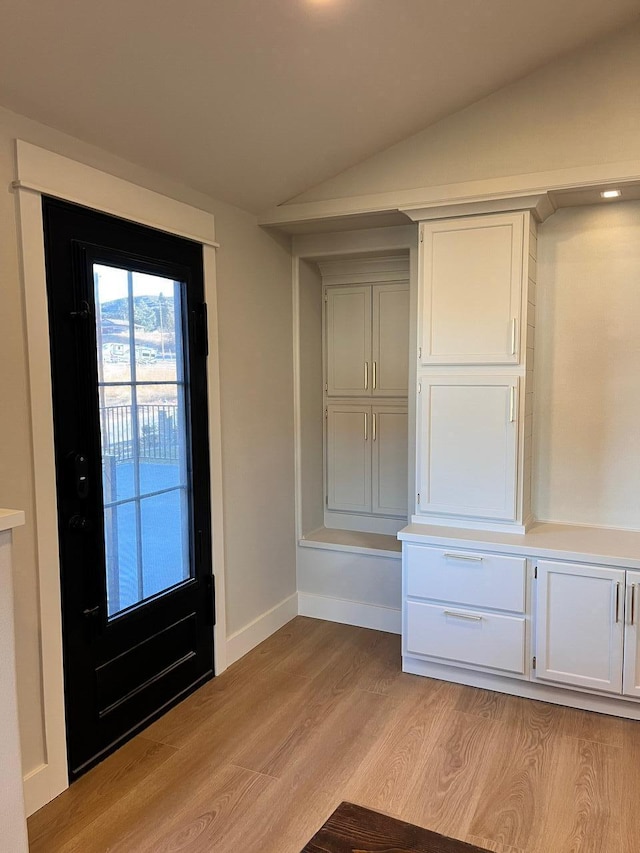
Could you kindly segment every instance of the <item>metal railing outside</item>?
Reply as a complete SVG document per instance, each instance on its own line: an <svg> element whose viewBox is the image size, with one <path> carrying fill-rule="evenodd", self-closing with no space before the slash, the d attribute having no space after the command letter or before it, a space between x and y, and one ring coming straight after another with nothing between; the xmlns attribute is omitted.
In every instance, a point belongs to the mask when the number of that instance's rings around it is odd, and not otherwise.
<svg viewBox="0 0 640 853"><path fill-rule="evenodd" d="M178 406L167 404L139 404L137 408L138 434L137 438L138 448L137 457L142 460L178 461L179 453ZM134 440L132 422L132 405L120 405L101 408L100 413L103 456L112 456L118 462L134 459Z"/></svg>

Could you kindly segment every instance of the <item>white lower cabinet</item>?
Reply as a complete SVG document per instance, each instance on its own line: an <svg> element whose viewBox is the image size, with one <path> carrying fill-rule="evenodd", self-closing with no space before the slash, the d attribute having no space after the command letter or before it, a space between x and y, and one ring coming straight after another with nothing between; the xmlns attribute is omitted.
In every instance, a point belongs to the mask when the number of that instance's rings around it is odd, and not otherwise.
<svg viewBox="0 0 640 853"><path fill-rule="evenodd" d="M623 660L625 571L621 569L581 564L539 561L537 565L535 654L536 658L536 678L616 694L622 693L622 668Z"/></svg>
<svg viewBox="0 0 640 853"><path fill-rule="evenodd" d="M628 570L626 582L625 609L625 632L624 655L623 692L627 696L640 698L640 632L637 627L640 620L640 572Z"/></svg>
<svg viewBox="0 0 640 853"><path fill-rule="evenodd" d="M405 544L403 553L405 601L404 606L403 649L405 655L424 657L453 665L474 666L511 675L522 676L526 671L527 620L525 614L525 594L526 560L521 558L409 544Z"/></svg>
<svg viewBox="0 0 640 853"><path fill-rule="evenodd" d="M421 525L413 524L399 534L403 544L403 667L404 671L640 720L640 568L628 569L624 566L640 560L640 533L626 534L625 552L620 553L621 533L594 528L581 532L566 525L539 524L532 534L525 534L519 546L514 535L466 530L459 536L450 528L434 527L431 536L416 532ZM602 548L596 554L584 551L585 563L575 559L583 554L576 547L581 536ZM539 543L541 553L552 550L544 540L553 542L555 553L544 559L536 554L535 545ZM611 547L611 564L605 564L602 555L609 553Z"/></svg>
<svg viewBox="0 0 640 853"><path fill-rule="evenodd" d="M423 655L452 663L471 664L515 674L523 674L525 670L525 618L515 617L463 608L455 605L446 605L409 601L406 606L406 651L411 654Z"/></svg>

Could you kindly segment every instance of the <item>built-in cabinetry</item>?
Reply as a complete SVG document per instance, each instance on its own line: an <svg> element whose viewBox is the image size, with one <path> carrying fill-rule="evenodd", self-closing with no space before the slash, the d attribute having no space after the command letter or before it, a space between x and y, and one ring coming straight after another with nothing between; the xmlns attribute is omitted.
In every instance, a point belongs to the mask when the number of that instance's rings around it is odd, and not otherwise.
<svg viewBox="0 0 640 853"><path fill-rule="evenodd" d="M407 397L408 353L407 340L409 320L409 283L326 287L326 311L327 393L329 397L340 396Z"/></svg>
<svg viewBox="0 0 640 853"><path fill-rule="evenodd" d="M470 553L460 550L450 550L407 544L404 551L406 600L404 630L404 647L408 655L423 655L436 660L454 661L467 665L481 666L521 676L526 670L525 649L526 628L525 607L525 559L515 557Z"/></svg>
<svg viewBox="0 0 640 853"><path fill-rule="evenodd" d="M330 510L398 516L406 515L407 501L407 407L401 406L330 403L327 407L327 506Z"/></svg>
<svg viewBox="0 0 640 853"><path fill-rule="evenodd" d="M518 401L519 377L512 375L478 375L424 374L419 377L418 405L419 441L417 449L418 473L418 510L421 515L481 516L486 519L515 520L517 512L518 436Z"/></svg>
<svg viewBox="0 0 640 853"><path fill-rule="evenodd" d="M478 540L471 529L456 537L455 528L434 528L427 534L424 527L413 524L398 535L403 541L403 667L406 671L569 704L640 719L640 648L638 634L638 598L640 582L640 533L546 524L537 524L523 536L483 533ZM616 697L618 704L604 704L606 698ZM589 548L595 541L600 547L593 554Z"/></svg>
<svg viewBox="0 0 640 853"><path fill-rule="evenodd" d="M407 518L408 427L407 407L409 304L408 258L402 257L326 261L319 264L323 278L324 300L325 384L325 526L386 533L396 532L397 518Z"/></svg>
<svg viewBox="0 0 640 853"><path fill-rule="evenodd" d="M529 210L505 214L485 215L421 222L420 229L416 459L417 483L414 522L524 531L531 518L531 446L533 406L533 334L535 322L535 280L536 224Z"/></svg>
<svg viewBox="0 0 640 853"><path fill-rule="evenodd" d="M605 566L537 561L536 603L537 620L536 642L537 674L540 679L640 698L640 650L638 642L638 586L640 582L640 572Z"/></svg>

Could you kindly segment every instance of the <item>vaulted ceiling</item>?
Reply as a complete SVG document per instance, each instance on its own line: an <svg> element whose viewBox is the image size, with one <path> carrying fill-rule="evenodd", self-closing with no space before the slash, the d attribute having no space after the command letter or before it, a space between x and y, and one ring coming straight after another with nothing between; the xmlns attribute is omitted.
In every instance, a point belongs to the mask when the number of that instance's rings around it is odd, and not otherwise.
<svg viewBox="0 0 640 853"><path fill-rule="evenodd" d="M0 0L0 101L2 105L251 211L262 211L297 194L558 57L640 17L637 0L397 0L163 0Z"/></svg>

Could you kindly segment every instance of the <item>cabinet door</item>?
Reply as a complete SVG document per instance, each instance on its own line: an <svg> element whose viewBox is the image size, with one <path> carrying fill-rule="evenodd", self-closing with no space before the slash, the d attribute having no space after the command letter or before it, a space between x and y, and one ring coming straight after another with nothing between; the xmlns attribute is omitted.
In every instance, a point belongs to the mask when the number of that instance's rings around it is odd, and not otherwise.
<svg viewBox="0 0 640 853"><path fill-rule="evenodd" d="M371 285L359 287L333 287L327 289L326 317L327 391L328 395L355 396L369 395L371 391L370 359L371 349Z"/></svg>
<svg viewBox="0 0 640 853"><path fill-rule="evenodd" d="M419 513L433 513L512 521L516 516L517 442L517 402L518 376L422 376L419 383L418 468Z"/></svg>
<svg viewBox="0 0 640 853"><path fill-rule="evenodd" d="M357 512L371 512L371 406L331 404L327 408L327 509Z"/></svg>
<svg viewBox="0 0 640 853"><path fill-rule="evenodd" d="M640 616L640 572L627 571L626 576L626 591L624 661L623 690L624 695L640 697L640 632L639 628Z"/></svg>
<svg viewBox="0 0 640 853"><path fill-rule="evenodd" d="M372 391L374 396L406 396L408 387L409 294L409 285L379 284L372 287L373 316L372 355Z"/></svg>
<svg viewBox="0 0 640 853"><path fill-rule="evenodd" d="M568 564L540 561L537 568L536 595L536 678L559 683L619 694L622 689L624 588L625 584L625 572L617 569L579 564Z"/></svg>
<svg viewBox="0 0 640 853"><path fill-rule="evenodd" d="M524 214L518 213L424 223L421 265L421 359L423 364L497 364L518 362L518 329L523 278Z"/></svg>
<svg viewBox="0 0 640 853"><path fill-rule="evenodd" d="M408 424L407 407L384 407L372 406L372 511L377 514L400 516L406 516L407 510Z"/></svg>

